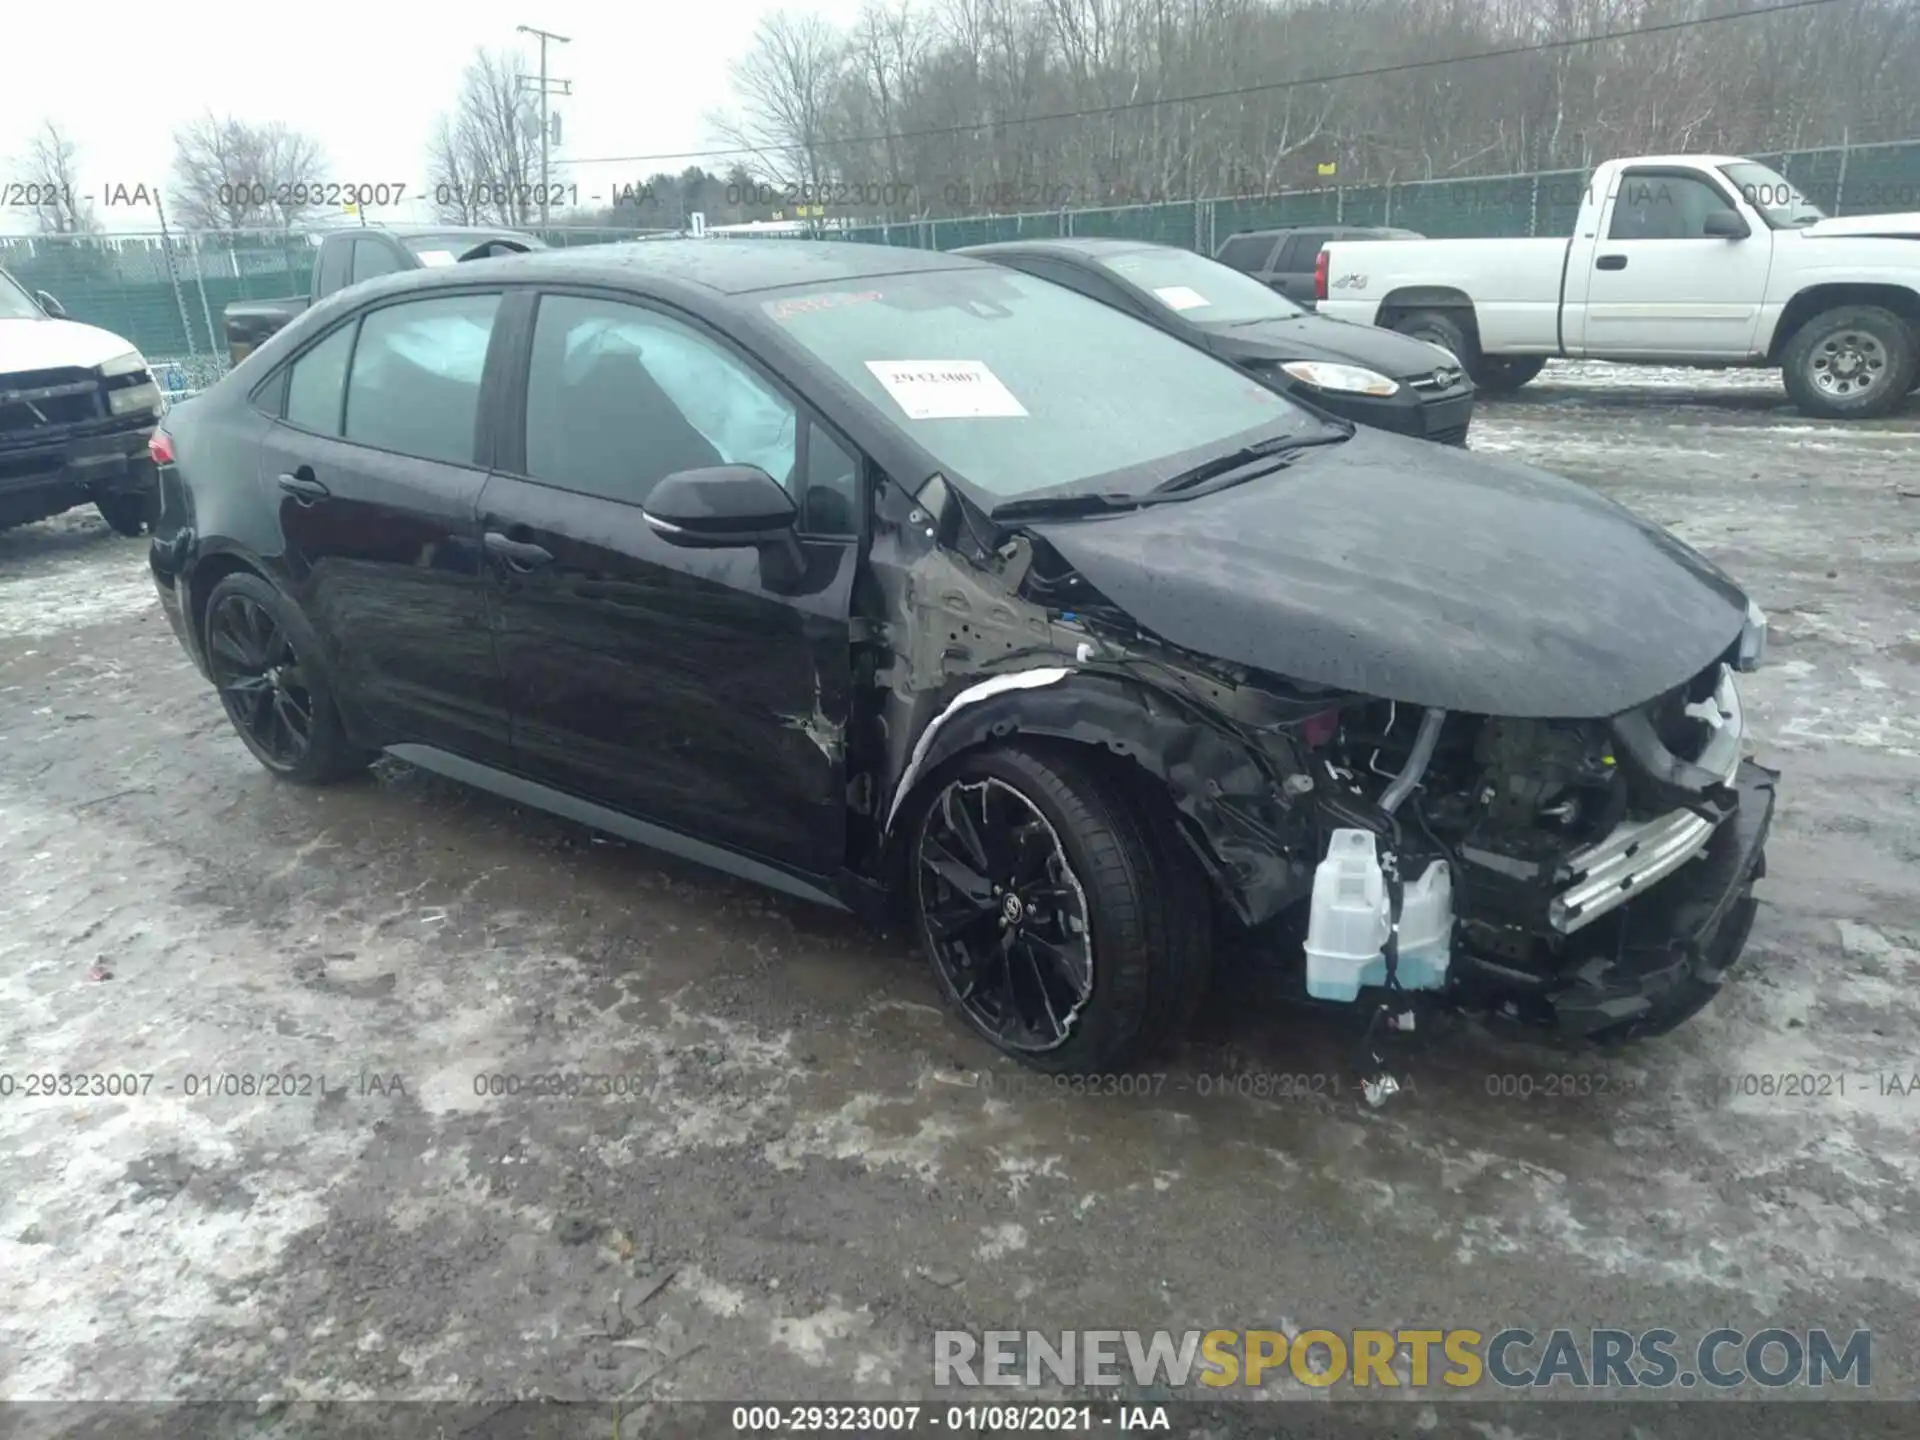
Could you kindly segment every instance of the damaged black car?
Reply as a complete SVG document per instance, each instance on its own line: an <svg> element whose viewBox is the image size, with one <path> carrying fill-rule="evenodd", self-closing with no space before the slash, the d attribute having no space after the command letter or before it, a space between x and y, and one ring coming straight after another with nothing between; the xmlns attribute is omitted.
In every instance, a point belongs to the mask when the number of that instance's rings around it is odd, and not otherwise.
<svg viewBox="0 0 1920 1440"><path fill-rule="evenodd" d="M1746 943L1773 805L1774 775L1747 758L1737 675L1761 664L1766 619L1734 582L1671 535L1588 489L1521 465L1378 433L1308 410L1197 349L1066 288L959 256L833 243L683 240L491 260L377 280L303 314L165 426L152 569L169 622L247 746L272 773L305 784L341 780L388 755L812 900L909 919L953 1008L998 1048L1047 1071L1112 1071L1176 1036L1206 989L1220 946L1248 944L1306 1000L1405 1028L1424 1010L1480 1011L1573 1040L1611 1042L1670 1029L1709 1001Z"/></svg>

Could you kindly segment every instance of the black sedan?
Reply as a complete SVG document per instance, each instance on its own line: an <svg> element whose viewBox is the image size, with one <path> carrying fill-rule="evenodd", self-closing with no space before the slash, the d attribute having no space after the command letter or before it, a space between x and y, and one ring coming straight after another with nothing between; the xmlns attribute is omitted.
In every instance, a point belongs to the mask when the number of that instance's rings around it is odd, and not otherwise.
<svg viewBox="0 0 1920 1440"><path fill-rule="evenodd" d="M277 334L155 436L163 502L149 553L165 614L246 746L274 775L309 785L352 777L382 753L812 900L873 913L903 905L950 1003L984 1037L1050 1071L1111 1071L1175 1033L1208 982L1216 925L1242 932L1307 999L1351 1015L1488 1007L1567 1035L1618 1038L1670 1028L1711 998L1745 941L1772 808L1772 775L1743 758L1736 672L1759 662L1764 622L1734 582L1669 534L1568 480L1322 418L1199 350L1055 284L959 256L836 243L684 240L488 260L391 276L334 296Z"/></svg>
<svg viewBox="0 0 1920 1440"><path fill-rule="evenodd" d="M1436 346L1393 331L1316 315L1238 270L1181 248L1125 240L1067 238L1014 241L969 247L956 252L1005 265L1066 286L1196 344L1314 406L1357 423L1446 444L1465 444L1472 417L1475 388L1454 356Z"/></svg>

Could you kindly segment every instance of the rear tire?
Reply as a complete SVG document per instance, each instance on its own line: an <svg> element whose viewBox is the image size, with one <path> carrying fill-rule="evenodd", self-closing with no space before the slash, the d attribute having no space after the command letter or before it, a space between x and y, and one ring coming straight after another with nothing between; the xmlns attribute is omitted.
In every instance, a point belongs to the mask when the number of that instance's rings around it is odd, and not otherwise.
<svg viewBox="0 0 1920 1440"><path fill-rule="evenodd" d="M1504 395L1516 392L1540 374L1546 362L1543 357L1483 357L1481 361L1481 373L1474 377L1478 388L1489 394Z"/></svg>
<svg viewBox="0 0 1920 1440"><path fill-rule="evenodd" d="M1022 745L968 753L932 780L909 828L906 886L914 924L947 1002L973 1030L1020 1063L1048 1073L1110 1073L1174 1043L1202 998L1211 961L1210 915L1203 876L1164 807L1097 757L1063 746Z"/></svg>
<svg viewBox="0 0 1920 1440"><path fill-rule="evenodd" d="M1801 411L1821 418L1862 419L1883 416L1899 406L1916 384L1917 357L1914 331L1902 317L1877 306L1842 306L1812 317L1793 335L1782 355L1782 378L1791 399Z"/></svg>
<svg viewBox="0 0 1920 1440"><path fill-rule="evenodd" d="M238 571L219 581L208 599L203 623L209 667L231 724L258 761L273 774L294 783L314 786L334 783L365 770L375 757L348 741L329 680L321 666L319 640L297 607L261 576Z"/></svg>
<svg viewBox="0 0 1920 1440"><path fill-rule="evenodd" d="M152 519L152 500L148 494L137 492L120 492L96 496L94 503L102 518L115 533L128 537L137 537L145 534Z"/></svg>

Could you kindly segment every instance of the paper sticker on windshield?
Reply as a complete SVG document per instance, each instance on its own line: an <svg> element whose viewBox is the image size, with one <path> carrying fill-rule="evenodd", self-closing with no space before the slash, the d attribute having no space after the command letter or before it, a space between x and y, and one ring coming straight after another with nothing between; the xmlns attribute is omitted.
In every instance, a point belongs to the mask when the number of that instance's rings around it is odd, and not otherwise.
<svg viewBox="0 0 1920 1440"><path fill-rule="evenodd" d="M1028 413L1017 399L983 362L951 360L897 361L866 361L867 367L910 419L1025 417Z"/></svg>
<svg viewBox="0 0 1920 1440"><path fill-rule="evenodd" d="M434 266L451 265L457 263L455 255L451 251L439 250L428 250L419 252L419 258L423 266Z"/></svg>
<svg viewBox="0 0 1920 1440"><path fill-rule="evenodd" d="M1208 299L1191 288L1184 286L1170 286L1155 289L1153 293L1165 304L1176 311L1206 307L1211 303Z"/></svg>

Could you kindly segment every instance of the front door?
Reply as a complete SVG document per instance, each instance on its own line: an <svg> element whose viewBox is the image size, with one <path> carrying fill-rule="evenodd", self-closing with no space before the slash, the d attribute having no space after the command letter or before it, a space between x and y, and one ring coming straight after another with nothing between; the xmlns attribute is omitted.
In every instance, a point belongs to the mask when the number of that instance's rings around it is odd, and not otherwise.
<svg viewBox="0 0 1920 1440"><path fill-rule="evenodd" d="M287 561L302 609L318 632L343 705L356 712L364 732L380 743L421 742L503 765L507 757L507 710L482 588L477 503L486 478L475 451L480 384L499 294L463 293L382 306L336 329L291 364L279 418L262 447L260 485L278 504Z"/></svg>
<svg viewBox="0 0 1920 1440"><path fill-rule="evenodd" d="M515 768L529 777L689 835L813 875L829 875L844 862L846 786L841 732L849 706L849 616L856 555L857 467L849 452L749 362L711 335L661 311L592 294L542 295L532 329L524 412L480 498L481 524L496 645L508 689ZM753 550L680 550L658 538L640 509L651 487L669 473L723 464L754 464L797 490L803 513L804 574L788 583Z"/></svg>
<svg viewBox="0 0 1920 1440"><path fill-rule="evenodd" d="M1622 171L1590 254L1566 278L1565 345L1569 354L1604 358L1655 358L1666 355L1740 360L1752 354L1771 262L1771 231L1749 219L1754 231L1741 240L1707 235L1703 228L1706 216L1716 211L1742 212L1734 198L1702 175L1655 168ZM1586 247L1576 238L1572 255L1581 257Z"/></svg>

